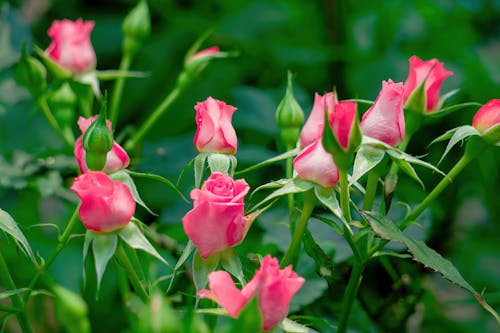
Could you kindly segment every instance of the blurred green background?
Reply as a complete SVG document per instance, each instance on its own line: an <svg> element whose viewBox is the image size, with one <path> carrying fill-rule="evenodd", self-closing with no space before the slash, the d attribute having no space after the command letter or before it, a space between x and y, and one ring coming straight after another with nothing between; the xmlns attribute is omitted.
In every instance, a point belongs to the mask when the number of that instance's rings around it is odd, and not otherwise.
<svg viewBox="0 0 500 333"><path fill-rule="evenodd" d="M335 86L341 99L358 98L374 100L384 80L405 81L408 71L408 58L415 54L423 59L438 58L455 74L445 81L441 92L461 89L447 104L473 101L483 103L500 96L500 0L382 1L294 1L278 0L174 1L148 0L152 16L152 35L146 41L131 68L148 73L147 78L127 80L116 134L130 125L137 126L171 89L181 69L184 55L191 44L208 29L216 29L204 46L219 45L222 50L237 50L240 57L215 62L187 89L150 133L141 149L132 153L139 171L156 173L175 181L183 168L196 154L192 141L195 130L193 105L210 95L237 107L233 122L239 138L238 161L241 168L273 156L282 149L277 142L278 129L274 121L275 110L284 92L287 69L295 74L294 93L305 112L309 113L315 92L325 93ZM63 226L72 209L65 198L72 198L67 189L76 173L71 155L49 127L26 90L15 82L15 67L23 42L45 48L50 43L46 31L53 20L65 18L96 21L92 39L98 61L97 69L116 69L121 57L121 22L133 5L134 1L12 0L0 4L0 207L10 213L22 225L34 249L45 257L53 249L55 232L50 228L29 228L36 223L50 223ZM454 263L476 290L484 290L491 305L500 308L500 231L499 150L490 149L464 171L422 218L423 227L412 230ZM379 265L370 266L361 291L363 302L353 317L353 325L361 332L388 331L431 332L495 332L495 323L467 293L416 265L394 259L399 274L408 277L419 276L403 288L394 287L401 281L384 282L388 278ZM158 218L139 210L143 222L154 222L182 245L186 240L179 220L190 207L163 185L145 181L137 183L143 198L154 211L160 213ZM408 151L436 164L445 148L442 143L427 147L433 138L456 126L470 123L476 108L467 108L427 124L412 140ZM87 287L86 295L96 332L115 332L127 327L126 313L114 304L120 301L113 288L103 288L98 302ZM267 251L278 253L287 242L276 222L284 216L277 208L259 219L246 247L263 254ZM75 290L81 287L81 239L75 239L50 269L58 283ZM331 319L336 308L329 296L337 288L318 277L295 309L314 304L301 313ZM29 280L34 268L13 249L13 243L1 238L19 285ZM320 223L311 223L311 230L343 271L342 245L333 242ZM395 198L418 203L426 192L402 175ZM245 175L253 188L267 181L282 177L283 169L279 166ZM458 145L439 167L449 171L464 149ZM41 297L32 307L39 307L41 328L51 319L44 317L47 299ZM425 170L418 170L429 190L439 178ZM181 183L187 195L192 183L189 173ZM104 277L103 285L114 285L115 276L111 272ZM404 324L391 328L390 323L401 317ZM305 258L302 270L306 273L310 265ZM105 83L102 90L112 90L112 84ZM414 285L423 286L423 291L412 290ZM54 323L50 323L53 330L61 329ZM317 329L330 331L319 323Z"/></svg>

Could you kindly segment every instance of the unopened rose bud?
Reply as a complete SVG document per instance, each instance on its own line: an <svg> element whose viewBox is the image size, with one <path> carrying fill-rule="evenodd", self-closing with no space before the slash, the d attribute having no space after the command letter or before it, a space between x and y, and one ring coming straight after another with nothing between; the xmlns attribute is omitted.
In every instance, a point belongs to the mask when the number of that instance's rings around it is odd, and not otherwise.
<svg viewBox="0 0 500 333"><path fill-rule="evenodd" d="M300 134L300 128L304 121L304 114L302 109L293 95L292 76L290 72L288 74L288 83L285 95L277 107L276 118L277 123L280 128L280 133L283 143L288 147L294 147L296 144Z"/></svg>
<svg viewBox="0 0 500 333"><path fill-rule="evenodd" d="M101 112L95 121L92 122L88 129L84 132L82 143L86 153L86 164L90 170L99 171L105 167L107 154L113 147L113 136L112 131L107 127L106 121L105 112Z"/></svg>
<svg viewBox="0 0 500 333"><path fill-rule="evenodd" d="M47 73L46 69L40 61L33 57L27 55L23 48L23 52L16 69L16 73L18 81L29 89L32 95L37 96L45 89L46 85L46 79Z"/></svg>
<svg viewBox="0 0 500 333"><path fill-rule="evenodd" d="M65 126L71 126L74 122L75 113L75 109L77 101L77 97L67 82L63 84L49 96L48 101L49 104L54 113L55 116L59 122Z"/></svg>
<svg viewBox="0 0 500 333"><path fill-rule="evenodd" d="M146 1L140 1L125 18L122 25L122 30L124 34L123 49L125 54L135 54L139 49L143 40L149 36L151 29L150 13Z"/></svg>

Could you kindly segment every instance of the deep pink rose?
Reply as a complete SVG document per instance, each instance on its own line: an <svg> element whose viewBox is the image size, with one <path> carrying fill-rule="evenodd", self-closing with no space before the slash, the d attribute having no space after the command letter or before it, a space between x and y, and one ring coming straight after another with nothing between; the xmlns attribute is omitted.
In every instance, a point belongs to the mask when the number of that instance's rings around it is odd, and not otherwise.
<svg viewBox="0 0 500 333"><path fill-rule="evenodd" d="M409 74L407 79L404 84L404 102L406 103L412 94L427 77L425 84L426 108L426 112L433 112L437 106L439 101L441 85L447 77L453 74L453 72L444 69L443 63L438 61L437 59L433 59L426 61L421 60L418 56L412 56L409 60Z"/></svg>
<svg viewBox="0 0 500 333"><path fill-rule="evenodd" d="M182 219L184 230L196 247L203 258L207 258L212 254L221 251L239 244L244 238L252 222L252 218L244 215L244 197L249 192L249 187L245 180L241 179L237 180L233 180L230 176L215 171L204 183L201 189L196 189L192 190L190 195L193 200L193 209L188 212Z"/></svg>
<svg viewBox="0 0 500 333"><path fill-rule="evenodd" d="M96 56L90 40L90 35L94 25L94 21L83 21L79 19L74 22L66 19L59 21L54 21L48 31L48 35L52 38L52 42L48 47L46 51L49 57L63 67L73 72L81 73L96 68Z"/></svg>
<svg viewBox="0 0 500 333"><path fill-rule="evenodd" d="M241 311L245 306L254 296L258 296L258 305L263 321L263 330L268 330L282 321L288 315L288 307L292 297L301 287L305 282L304 278L300 277L292 270L291 265L281 270L278 263L277 259L268 255L263 258L261 266L247 285L245 285L241 291L237 289L232 279L228 273L224 271L218 271L210 273L208 277L210 290L202 290L198 293L198 297L211 299L220 305L233 317L237 317Z"/></svg>
<svg viewBox="0 0 500 333"><path fill-rule="evenodd" d="M322 96L317 93L316 92L313 107L309 116L301 131L300 138L300 147L305 147L309 145L317 139L318 126L320 125L321 127L319 131L322 131L324 126L325 110L327 111L330 116L333 111L335 100L335 96L333 91Z"/></svg>
<svg viewBox="0 0 500 333"><path fill-rule="evenodd" d="M322 144L322 136L320 131L318 137L318 138L302 150L295 158L293 162L294 168L300 178L316 183L324 187L329 187L333 186L337 183L339 178L338 169L333 160L332 155L326 152ZM322 131L323 125L318 125L318 129Z"/></svg>
<svg viewBox="0 0 500 333"><path fill-rule="evenodd" d="M200 102L195 105L197 130L194 140L194 144L200 153L207 152L211 152L231 154L235 154L237 149L237 139L236 134L231 122L233 114L236 108L209 96L204 102Z"/></svg>
<svg viewBox="0 0 500 333"><path fill-rule="evenodd" d="M481 107L474 116L472 121L472 125L480 132L484 132L494 126L500 123L500 99L492 99Z"/></svg>
<svg viewBox="0 0 500 333"><path fill-rule="evenodd" d="M405 133L405 124L403 104L403 99L404 87L403 83L395 83L391 80L382 82L382 89L374 103L365 113L362 118L360 125L363 134L384 142L392 146L396 146L404 139Z"/></svg>
<svg viewBox="0 0 500 333"><path fill-rule="evenodd" d="M71 188L78 196L81 200L81 205L78 212L80 217L86 229L106 233L117 230L126 226L134 215L136 204L129 188L124 184L118 181L111 180L105 173L101 172L90 171L75 178Z"/></svg>
<svg viewBox="0 0 500 333"><path fill-rule="evenodd" d="M130 159L128 155L124 149L114 140L112 150L109 151L106 156L106 163L102 171L108 173L112 173L125 168L129 165ZM97 117L97 115L89 118L80 117L78 121L78 125L82 133L81 137L78 137L75 143L74 150L74 154L78 164L81 172L84 173L89 171L86 162L86 153L83 147L82 143L83 135L90 125ZM108 129L112 130L112 126L111 121L107 120Z"/></svg>
<svg viewBox="0 0 500 333"><path fill-rule="evenodd" d="M334 105L334 110L329 119L330 126L335 137L337 141L341 146L344 150L348 150L350 146L350 141L355 124L355 119L357 106L355 102L343 101Z"/></svg>

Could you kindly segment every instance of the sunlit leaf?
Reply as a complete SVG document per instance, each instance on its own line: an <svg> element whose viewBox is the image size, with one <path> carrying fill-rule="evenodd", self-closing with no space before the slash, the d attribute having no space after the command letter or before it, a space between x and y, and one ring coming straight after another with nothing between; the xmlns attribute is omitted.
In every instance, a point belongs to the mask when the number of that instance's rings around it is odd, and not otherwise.
<svg viewBox="0 0 500 333"><path fill-rule="evenodd" d="M463 125L465 126L458 127L454 132L445 150L445 151L439 161L438 164L440 164L444 158L455 145L463 140L468 137L476 135L480 135L480 134L477 130L477 129L472 126L468 125Z"/></svg>

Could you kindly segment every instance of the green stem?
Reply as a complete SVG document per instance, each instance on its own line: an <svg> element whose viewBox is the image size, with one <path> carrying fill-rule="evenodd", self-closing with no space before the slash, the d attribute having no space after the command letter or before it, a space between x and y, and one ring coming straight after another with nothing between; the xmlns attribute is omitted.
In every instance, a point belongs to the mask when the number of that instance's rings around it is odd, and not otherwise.
<svg viewBox="0 0 500 333"><path fill-rule="evenodd" d="M38 101L38 104L44 115L49 123L56 132L64 141L69 147L73 147L74 145L74 139L73 135L66 132L62 129L53 114L50 108L45 99L45 98L41 97Z"/></svg>
<svg viewBox="0 0 500 333"><path fill-rule="evenodd" d="M31 292L40 278L44 273L51 265L67 243L74 227L78 220L78 213L79 205L75 210L68 223L63 233L58 239L58 243L54 251L51 255L48 260L42 263L38 268L37 272L28 285L28 289L24 296L24 300L26 303L30 296Z"/></svg>
<svg viewBox="0 0 500 333"><path fill-rule="evenodd" d="M371 210L373 206L374 200L375 199L378 182L380 176L379 173L372 170L368 174L367 184L366 187L365 196L363 202L363 210Z"/></svg>
<svg viewBox="0 0 500 333"><path fill-rule="evenodd" d="M284 267L294 263L296 259L304 233L306 229L307 223L314 208L317 200L313 190L309 190L304 193L304 203L302 212L292 237L292 240L281 262L281 267Z"/></svg>
<svg viewBox="0 0 500 333"><path fill-rule="evenodd" d="M30 333L31 329L28 321L24 299L17 293L11 296L12 302L16 308L21 309L21 311L16 314L18 318L23 333ZM13 290L17 289L17 288L2 254L0 253L0 278L5 288L9 290Z"/></svg>
<svg viewBox="0 0 500 333"><path fill-rule="evenodd" d="M350 202L349 193L348 174L347 170L343 170L339 168L340 188L340 202L343 215L347 222L347 223L351 223Z"/></svg>
<svg viewBox="0 0 500 333"><path fill-rule="evenodd" d="M355 262L353 266L345 292L343 298L342 311L337 330L337 333L344 333L347 331L348 323L354 301L357 295L358 290L362 280L362 275L364 270L365 264L363 263Z"/></svg>
<svg viewBox="0 0 500 333"><path fill-rule="evenodd" d="M295 229L295 224L294 203L294 195L295 194L292 193L288 194L288 204L289 214L290 228L292 233L292 235ZM293 159L294 158L290 157L286 159L286 178L290 180L293 176ZM289 151L294 148L293 147L287 146L287 151Z"/></svg>
<svg viewBox="0 0 500 333"><path fill-rule="evenodd" d="M120 103L122 99L123 90L126 78L123 75L117 78L113 92L110 108L110 122L116 126L116 124L118 117L118 110L120 106ZM120 71L127 71L130 67L132 61L132 57L128 53L124 53L122 57L119 68Z"/></svg>
<svg viewBox="0 0 500 333"><path fill-rule="evenodd" d="M179 95L181 91L181 87L179 85L175 87L163 101L153 112L141 126L135 134L125 145L125 150L130 150L134 149L137 143L140 142L161 116L167 111L169 107L175 100Z"/></svg>
<svg viewBox="0 0 500 333"><path fill-rule="evenodd" d="M128 278L137 294L143 302L148 303L149 297L143 285L140 280L140 279L124 249L122 244L120 243L117 248L115 255L127 273Z"/></svg>

